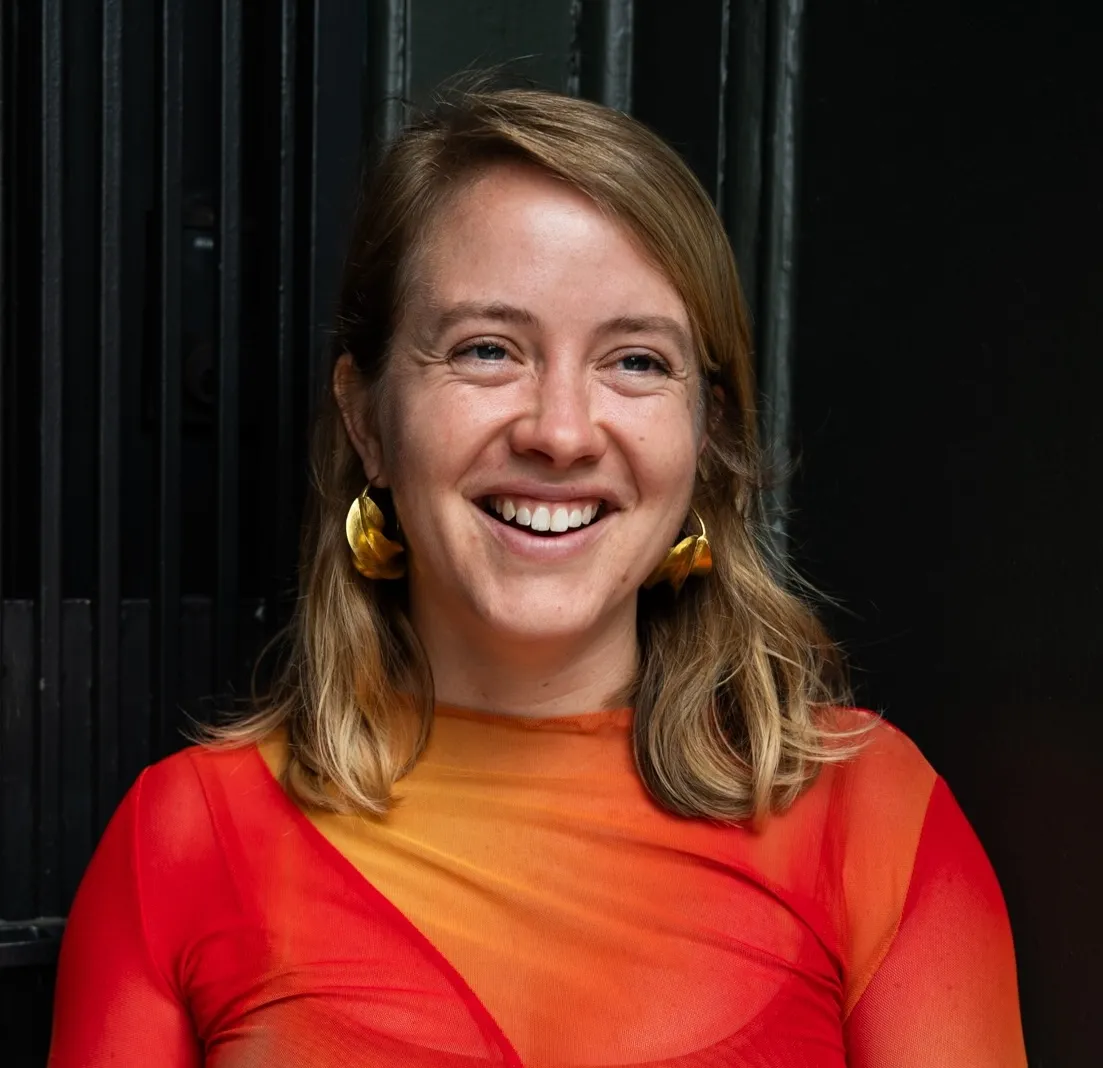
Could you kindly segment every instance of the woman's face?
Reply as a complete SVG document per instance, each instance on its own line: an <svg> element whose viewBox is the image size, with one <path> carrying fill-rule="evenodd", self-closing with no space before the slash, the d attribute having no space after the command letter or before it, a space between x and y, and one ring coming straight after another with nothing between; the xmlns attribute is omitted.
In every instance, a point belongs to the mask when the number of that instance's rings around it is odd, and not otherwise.
<svg viewBox="0 0 1103 1068"><path fill-rule="evenodd" d="M602 213L587 197L533 168L506 164L489 170L456 195L431 228L413 269L413 281L382 385L378 425L363 453L372 483L390 487L407 549L413 621L482 629L526 641L593 636L606 626L634 626L637 590L677 537L688 511L701 439L698 415L701 385L685 307L670 283L641 253L626 230Z"/></svg>

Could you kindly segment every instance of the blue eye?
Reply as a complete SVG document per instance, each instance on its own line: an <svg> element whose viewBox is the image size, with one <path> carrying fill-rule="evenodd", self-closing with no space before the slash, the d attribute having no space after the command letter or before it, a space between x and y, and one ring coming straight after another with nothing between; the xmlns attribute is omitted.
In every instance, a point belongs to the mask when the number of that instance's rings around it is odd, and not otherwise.
<svg viewBox="0 0 1103 1068"><path fill-rule="evenodd" d="M665 372L667 368L659 359L647 354L637 353L621 357L619 362L625 370L635 373L644 373L656 371Z"/></svg>
<svg viewBox="0 0 1103 1068"><path fill-rule="evenodd" d="M476 342L457 351L456 356L470 355L483 362L492 362L505 360L508 354L504 347L492 342Z"/></svg>

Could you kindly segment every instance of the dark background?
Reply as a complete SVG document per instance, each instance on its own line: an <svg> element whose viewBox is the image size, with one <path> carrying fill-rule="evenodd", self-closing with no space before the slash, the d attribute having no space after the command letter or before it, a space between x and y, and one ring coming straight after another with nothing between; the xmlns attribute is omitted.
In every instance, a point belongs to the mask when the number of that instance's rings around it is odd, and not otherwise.
<svg viewBox="0 0 1103 1068"><path fill-rule="evenodd" d="M0 1063L44 1064L58 926L103 823L141 766L180 745L183 712L205 715L208 695L245 692L250 660L290 604L304 443L357 162L400 117L393 95L418 98L458 68L511 60L525 78L628 108L679 146L723 211L755 313L767 430L797 465L780 497L793 559L836 603L824 612L853 659L858 698L905 729L949 782L993 859L1012 915L1031 1068L1086 1068L1098 1060L1094 1023L1103 940L1098 719L1103 588L1099 397L1103 388L1103 86L1097 72L1102 34L1088 5L661 0L283 0L242 4L234 0L10 0L0 12L0 599Z"/></svg>
<svg viewBox="0 0 1103 1068"><path fill-rule="evenodd" d="M803 460L795 491L794 541L806 570L850 610L831 614L857 665L859 694L909 733L948 780L980 835L1001 878L1016 937L1024 1018L1032 1066L1072 1068L1093 1064L1103 929L1103 842L1098 828L1103 806L1098 750L1103 672L1103 505L1099 491L1103 443L1099 405L1103 390L1103 84L1091 71L1103 35L1068 5L1008 5L949 16L943 4L906 14L887 5L812 5L807 26L795 421Z"/></svg>

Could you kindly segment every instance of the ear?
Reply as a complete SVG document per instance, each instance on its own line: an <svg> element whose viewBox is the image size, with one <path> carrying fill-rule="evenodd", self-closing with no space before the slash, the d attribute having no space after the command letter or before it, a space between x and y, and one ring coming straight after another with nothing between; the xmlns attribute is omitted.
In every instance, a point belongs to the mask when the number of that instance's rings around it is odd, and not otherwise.
<svg viewBox="0 0 1103 1068"><path fill-rule="evenodd" d="M386 487L388 483L378 429L369 415L370 409L369 399L362 375L356 367L352 355L344 352L335 363L332 384L334 395L348 436L361 461L367 481L374 487Z"/></svg>

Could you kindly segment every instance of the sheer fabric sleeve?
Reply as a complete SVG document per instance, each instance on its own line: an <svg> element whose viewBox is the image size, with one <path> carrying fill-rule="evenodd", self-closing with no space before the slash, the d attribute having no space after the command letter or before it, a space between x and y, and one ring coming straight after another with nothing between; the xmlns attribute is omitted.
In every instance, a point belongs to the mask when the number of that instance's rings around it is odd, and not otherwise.
<svg viewBox="0 0 1103 1068"><path fill-rule="evenodd" d="M849 1068L1027 1068L1019 1011L1014 953L1006 909L996 878L979 842L943 780L934 785L919 841L912 876L899 925L885 956L846 1021Z"/></svg>
<svg viewBox="0 0 1103 1068"><path fill-rule="evenodd" d="M146 1068L155 1062L160 1068L197 1068L202 1062L201 1051L185 1004L154 958L147 935L140 860L142 795L148 769L129 791L105 831L73 902L61 948L54 1004L53 1030L48 1068Z"/></svg>

